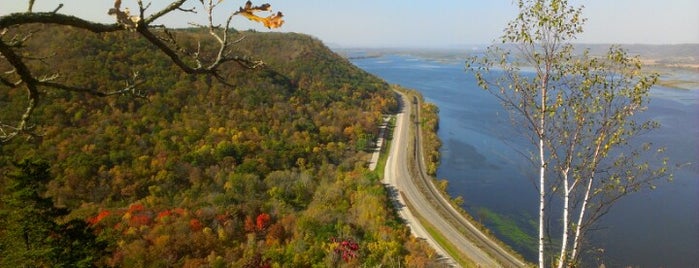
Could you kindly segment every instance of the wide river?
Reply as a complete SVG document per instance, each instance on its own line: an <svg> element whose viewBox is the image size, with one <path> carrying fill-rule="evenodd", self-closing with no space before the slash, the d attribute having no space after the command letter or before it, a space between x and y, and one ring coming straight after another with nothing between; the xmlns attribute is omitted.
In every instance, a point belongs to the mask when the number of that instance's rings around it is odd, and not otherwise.
<svg viewBox="0 0 699 268"><path fill-rule="evenodd" d="M532 180L536 175L527 152L533 148L512 125L507 114L493 96L478 87L472 75L465 72L463 60L442 60L411 54L387 54L377 57L351 59L355 65L392 83L420 91L428 101L436 104L440 110L439 136L443 142L441 163L436 177L449 180L448 192L453 196L462 196L465 201L463 207L477 220L481 221L499 237L531 261L535 261L535 245L537 196ZM642 137L646 140L667 147L667 155L673 163L691 163L675 173L673 182L659 181L656 189L632 194L619 201L601 221L587 248L587 262L603 261L607 267L699 267L699 89L683 90L654 87L651 92L651 102L645 115L660 122L663 127Z"/></svg>

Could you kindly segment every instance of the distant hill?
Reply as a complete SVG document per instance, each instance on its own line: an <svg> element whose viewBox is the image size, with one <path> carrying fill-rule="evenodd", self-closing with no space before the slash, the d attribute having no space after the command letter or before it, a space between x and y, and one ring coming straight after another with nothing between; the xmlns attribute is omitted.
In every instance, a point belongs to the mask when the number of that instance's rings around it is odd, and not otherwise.
<svg viewBox="0 0 699 268"><path fill-rule="evenodd" d="M639 56L646 70L661 74L659 85L667 87L685 89L699 89L699 44L658 45L624 44L623 47L633 56ZM463 48L437 49L385 48L336 48L338 53L348 58L375 57L390 54L403 54L440 61L457 62L463 62L470 56L481 53L488 45L464 45ZM575 44L576 52L581 54L585 48L590 50L591 55L596 56L604 55L610 48L611 44ZM502 45L507 47L512 45Z"/></svg>
<svg viewBox="0 0 699 268"><path fill-rule="evenodd" d="M645 59L673 63L699 64L699 44L656 45L634 44L622 44L621 46L629 51L630 55L639 55ZM467 54L476 53L485 49L488 45L465 45L461 48L436 49L392 48L337 48L338 53L347 56L367 54L373 56L384 54L391 54L402 53L414 55L420 55L432 57L451 58L455 56L460 56L464 57ZM593 55L601 55L607 52L612 44L575 44L576 50L581 53L583 49L589 49Z"/></svg>
<svg viewBox="0 0 699 268"><path fill-rule="evenodd" d="M631 55L638 55L644 60L646 64L668 66L673 65L699 69L699 44L656 45L632 44L623 44L622 47L628 50ZM576 48L580 50L587 47L593 55L601 55L605 53L611 45L605 44L576 44Z"/></svg>

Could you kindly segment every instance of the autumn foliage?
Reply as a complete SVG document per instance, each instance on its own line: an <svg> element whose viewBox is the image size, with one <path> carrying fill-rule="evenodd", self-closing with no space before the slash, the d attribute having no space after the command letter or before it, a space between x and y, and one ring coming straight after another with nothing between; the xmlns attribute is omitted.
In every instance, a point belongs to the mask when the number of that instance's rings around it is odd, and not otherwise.
<svg viewBox="0 0 699 268"><path fill-rule="evenodd" d="M81 220L93 228L100 239L109 242L108 256L96 261L96 265L114 267L248 267L273 266L303 267L362 266L371 267L413 263L435 263L418 240L411 240L409 230L398 222L379 175L365 169L368 155L360 146L376 134L383 115L397 109L395 96L386 83L364 72L329 50L319 40L298 34L244 32L246 37L238 48L246 54L261 56L267 67L251 72L241 72L243 67L233 65L222 73L232 86L217 83L208 77L183 74L151 46L127 33L86 36L72 29L46 27L25 44L39 54L62 51L56 58L48 58L36 68L81 68L82 72L65 76L72 81L93 82L107 88L121 86L122 81L114 74L138 68L147 79L143 86L149 89L148 101L123 96L96 98L73 92L44 95L43 106L35 112L35 119L52 124L41 127L43 141L36 144L21 142L5 144L0 148L0 171L18 155L34 155L54 160L51 170L56 177L47 184L46 195L75 212L67 217ZM1 87L0 98L10 101L0 107L0 112L10 114L9 106L21 107L21 91ZM175 32L183 40L196 40L208 32L189 29ZM204 50L212 44L183 41L181 45ZM341 237L333 247L332 237Z"/></svg>
<svg viewBox="0 0 699 268"><path fill-rule="evenodd" d="M334 253L339 254L345 262L349 262L353 259L357 258L357 253L359 250L359 244L351 239L342 239L332 238L331 241L335 246Z"/></svg>
<svg viewBox="0 0 699 268"><path fill-rule="evenodd" d="M258 215L256 219L256 229L257 231L261 231L266 230L270 223L270 221L271 219L269 214L265 213L262 213Z"/></svg>
<svg viewBox="0 0 699 268"><path fill-rule="evenodd" d="M87 221L90 225L95 225L99 223L106 217L110 215L112 213L108 210L101 210L98 215L94 217L89 218Z"/></svg>

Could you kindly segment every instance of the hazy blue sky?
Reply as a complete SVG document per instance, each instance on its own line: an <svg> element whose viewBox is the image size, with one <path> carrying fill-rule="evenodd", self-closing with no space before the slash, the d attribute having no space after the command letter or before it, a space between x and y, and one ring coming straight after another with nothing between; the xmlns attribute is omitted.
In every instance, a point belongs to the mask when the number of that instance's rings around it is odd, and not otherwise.
<svg viewBox="0 0 699 268"><path fill-rule="evenodd" d="M472 44L489 43L499 37L507 22L517 13L514 0L321 0L268 0L274 10L284 11L286 23L279 31L298 32L313 35L331 45L351 46L396 47L456 47ZM579 43L639 43L660 44L699 43L699 0L570 0L571 5L585 5L584 16L589 19L585 27L585 32L577 38ZM96 21L109 22L113 21L106 13L113 0L36 0L35 12L51 10L61 2L66 5L60 12L76 15ZM182 27L193 21L201 21L203 15L179 14L166 17L160 22L168 25ZM1 0L0 15L26 9L27 0ZM260 25L249 24L244 18L236 18L234 27L244 30L250 28L262 31L267 30ZM224 0L220 14L226 16L222 9L233 10L244 4L244 0ZM122 0L124 7L136 8L136 0ZM168 0L153 0L153 9L164 6ZM194 5L199 1L189 1ZM253 1L259 5L263 1Z"/></svg>

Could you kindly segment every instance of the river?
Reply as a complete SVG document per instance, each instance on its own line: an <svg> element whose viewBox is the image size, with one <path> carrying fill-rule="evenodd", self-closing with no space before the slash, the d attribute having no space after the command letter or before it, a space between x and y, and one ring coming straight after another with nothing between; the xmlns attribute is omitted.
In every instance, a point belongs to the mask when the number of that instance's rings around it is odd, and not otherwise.
<svg viewBox="0 0 699 268"><path fill-rule="evenodd" d="M465 201L463 207L477 220L482 222L500 238L534 263L536 256L535 247L537 195L532 179L536 177L535 169L529 160L528 151L533 148L512 125L507 114L493 96L478 87L472 75L465 73L463 60L429 57L413 53L385 53L375 57L351 59L355 65L392 83L420 91L428 101L436 104L440 110L440 126L438 134L443 143L441 164L436 177L449 180L448 193L453 196L462 196ZM586 256L588 262L602 261L609 267L699 267L699 145L699 90L682 90L654 87L651 91L651 101L645 115L660 122L662 128L642 137L648 141L666 146L668 156L673 163L691 163L674 173L674 182L658 182L657 189L635 193L620 200L600 222L596 231L592 235Z"/></svg>

